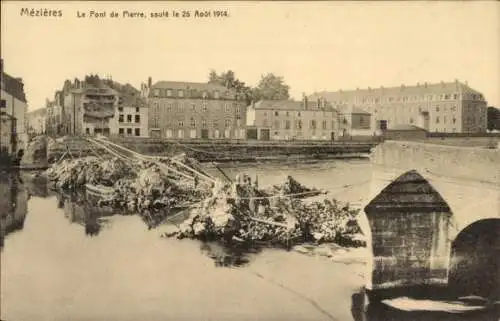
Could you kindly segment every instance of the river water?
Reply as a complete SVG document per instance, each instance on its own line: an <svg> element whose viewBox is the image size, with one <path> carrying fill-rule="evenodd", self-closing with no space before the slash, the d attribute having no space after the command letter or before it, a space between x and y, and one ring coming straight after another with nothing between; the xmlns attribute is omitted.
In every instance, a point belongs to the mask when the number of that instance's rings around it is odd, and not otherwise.
<svg viewBox="0 0 500 321"><path fill-rule="evenodd" d="M321 256L309 256L293 251L273 250L269 249L237 256L215 244L203 244L197 241L160 238L161 228L149 229L139 216L114 215L56 194L48 189L46 184L36 181L31 174L26 173L19 176L0 176L0 198L4 239L1 255L1 321L58 320L110 320L319 320L365 321L384 320L458 320L457 316L445 319L439 315L428 315L423 319L392 311L370 310L363 312L363 296L358 293L364 282L365 264L360 259L367 253L360 249L329 258ZM366 161L354 161L333 161L314 164L290 165L265 164L255 165L225 165L224 171L232 176L244 171L253 176L257 174L261 187L281 182L287 175L291 175L303 184L328 190L330 196L362 207L373 195L373 167ZM489 316L481 315L476 320L493 320Z"/></svg>

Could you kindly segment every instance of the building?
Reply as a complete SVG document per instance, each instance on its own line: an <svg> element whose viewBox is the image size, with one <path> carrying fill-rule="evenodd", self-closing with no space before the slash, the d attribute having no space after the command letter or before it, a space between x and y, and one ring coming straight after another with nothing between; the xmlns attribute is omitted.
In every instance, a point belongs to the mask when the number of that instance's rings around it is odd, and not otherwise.
<svg viewBox="0 0 500 321"><path fill-rule="evenodd" d="M69 126L68 134L75 135L92 135L97 134L110 135L110 120L114 117L116 108L118 107L119 96L117 92L108 86L97 76L87 76L84 81L75 79L71 87L64 96L64 117Z"/></svg>
<svg viewBox="0 0 500 321"><path fill-rule="evenodd" d="M395 125L389 129L385 130L383 134L384 138L388 140L423 140L427 138L428 132L424 129L417 126L411 125Z"/></svg>
<svg viewBox="0 0 500 321"><path fill-rule="evenodd" d="M151 137L171 139L245 139L246 109L244 99L238 95L232 90L216 84L187 82L159 81L153 85L150 77L147 84L143 84L141 90L143 97L147 99L149 111L149 129Z"/></svg>
<svg viewBox="0 0 500 321"><path fill-rule="evenodd" d="M26 116L28 107L23 82L21 78L15 78L4 72L3 59L0 59L1 89L0 113L11 116L9 117L3 117L2 121L8 119L9 125L12 131L11 134L11 143L5 147L13 153L16 152L20 149L25 149L28 141L28 137L26 129L27 125ZM1 133L5 133L3 129ZM2 148L6 146L3 144Z"/></svg>
<svg viewBox="0 0 500 321"><path fill-rule="evenodd" d="M47 117L46 119L47 108L41 108L34 110L27 113L28 127L28 135L31 137L45 134L46 132L46 125ZM47 101L47 106L49 103L49 101Z"/></svg>
<svg viewBox="0 0 500 321"><path fill-rule="evenodd" d="M47 100L46 105L46 134L52 136L58 136L67 134L69 131L69 126L65 124L64 113L64 96L62 91L56 91L54 96L54 100L52 101Z"/></svg>
<svg viewBox="0 0 500 321"><path fill-rule="evenodd" d="M339 124L339 113L324 100L310 101L305 97L302 101L280 100L282 101L264 100L253 103L247 107L247 139L268 140L289 140L293 139L302 140L311 140L316 139L327 140L331 140L338 136Z"/></svg>
<svg viewBox="0 0 500 321"><path fill-rule="evenodd" d="M12 116L2 111L0 114L0 146L1 150L0 150L2 157L6 157L13 154L17 152L17 147L15 137L15 129L16 119Z"/></svg>
<svg viewBox="0 0 500 321"><path fill-rule="evenodd" d="M487 104L482 93L458 81L447 83L443 82L435 84L425 83L414 86L386 87L351 90L351 91L322 92L311 95L309 99L325 98L335 107L339 109L359 108L373 115L371 122L372 127L380 131L398 125L413 125L423 128L429 132L458 133L475 133L486 132Z"/></svg>
<svg viewBox="0 0 500 321"><path fill-rule="evenodd" d="M116 90L119 92L119 98L118 107L115 111L115 116L110 120L111 132L112 135L142 137L149 137L148 122L148 107L144 100L140 95L140 91L127 84Z"/></svg>

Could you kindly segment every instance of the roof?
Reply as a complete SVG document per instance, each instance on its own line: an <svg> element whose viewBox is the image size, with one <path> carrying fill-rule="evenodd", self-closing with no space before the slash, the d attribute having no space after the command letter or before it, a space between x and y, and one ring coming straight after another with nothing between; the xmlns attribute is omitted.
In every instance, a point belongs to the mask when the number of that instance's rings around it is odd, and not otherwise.
<svg viewBox="0 0 500 321"><path fill-rule="evenodd" d="M151 87L154 88L168 89L177 90L187 90L208 91L230 91L227 88L218 84L211 83L189 82L167 81L158 81Z"/></svg>
<svg viewBox="0 0 500 321"><path fill-rule="evenodd" d="M401 124L397 124L388 128L387 131L393 131L391 130L398 131L426 131L425 129L414 125Z"/></svg>
<svg viewBox="0 0 500 321"><path fill-rule="evenodd" d="M253 106L255 109L278 110L306 110L305 106L303 101L285 100L261 100L254 103ZM307 101L307 110L324 110L337 111L329 104L325 107L317 107L319 106L318 102L314 101Z"/></svg>
<svg viewBox="0 0 500 321"><path fill-rule="evenodd" d="M6 92L14 97L19 100L26 103L27 102L26 97L24 90L24 85L21 79L19 78L15 78L4 72L2 74L2 85L3 83L2 89Z"/></svg>
<svg viewBox="0 0 500 321"><path fill-rule="evenodd" d="M434 94L452 94L458 92L476 94L481 94L480 92L470 87L466 84L456 81L454 82L430 83L418 84L415 86L405 86L405 85L394 87L384 87L352 90L324 91L315 93L309 96L309 99L315 99L322 97L330 101L343 101L352 99L355 97L363 96L367 97L394 96L411 95Z"/></svg>
<svg viewBox="0 0 500 321"><path fill-rule="evenodd" d="M352 112L352 114L359 114L370 115L372 114L364 110L357 107L353 107Z"/></svg>
<svg viewBox="0 0 500 321"><path fill-rule="evenodd" d="M451 213L450 207L440 194L432 187L430 183L415 170L411 170L403 174L397 178L386 187L364 208L367 215L381 213L395 212L418 213L443 212Z"/></svg>

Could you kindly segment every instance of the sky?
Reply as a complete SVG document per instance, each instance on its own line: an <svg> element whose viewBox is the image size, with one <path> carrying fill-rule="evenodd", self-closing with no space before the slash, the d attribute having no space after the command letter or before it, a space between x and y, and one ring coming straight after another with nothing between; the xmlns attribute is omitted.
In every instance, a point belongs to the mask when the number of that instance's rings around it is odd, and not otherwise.
<svg viewBox="0 0 500 321"><path fill-rule="evenodd" d="M238 78L250 85L256 85L262 75L270 72L283 77L295 99L300 99L303 93L310 94L316 91L409 85L427 82L451 82L457 79L482 92L490 105L500 107L500 2L465 1L419 2L326 2L141 2L34 2L1 0L1 55L4 60L4 70L12 76L23 78L30 110L44 107L46 97L53 98L55 90L60 89L65 79L83 78L86 74L111 75L113 80L138 87L151 76L154 82L161 80L205 82L211 69L219 71L232 69ZM149 13L167 11L190 11L190 17L148 18L122 18L123 10ZM37 17L21 16L21 8L62 10L62 17ZM106 11L107 18L76 17L79 13L92 11ZM212 17L194 17L195 10L212 12ZM214 17L213 10L228 11L228 17ZM120 18L110 18L112 11L119 12Z"/></svg>

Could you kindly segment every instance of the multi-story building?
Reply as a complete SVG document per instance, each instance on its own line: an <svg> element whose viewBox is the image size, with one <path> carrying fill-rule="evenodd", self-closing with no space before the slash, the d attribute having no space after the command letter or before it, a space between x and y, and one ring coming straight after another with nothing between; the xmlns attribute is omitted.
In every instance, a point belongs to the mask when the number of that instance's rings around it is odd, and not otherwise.
<svg viewBox="0 0 500 321"><path fill-rule="evenodd" d="M143 84L141 89L143 97L146 97L149 109L149 129L151 137L174 139L219 139L223 138L240 139L245 139L246 109L244 99L231 90L217 84L184 82L160 81L153 85L150 77L147 84Z"/></svg>
<svg viewBox="0 0 500 321"><path fill-rule="evenodd" d="M61 91L56 91L54 96L54 100L52 101L47 100L46 105L46 134L51 136L55 136L64 135L68 133L69 127L65 124L64 113L64 96Z"/></svg>
<svg viewBox="0 0 500 321"><path fill-rule="evenodd" d="M327 100L335 107L340 109L359 108L373 115L371 122L372 127L381 130L398 125L414 125L425 129L430 132L461 133L469 133L486 132L486 126L487 104L482 93L468 86L468 83L456 82L431 84L427 83L410 86L405 86L385 88L384 87L331 92L322 92L311 95L310 99L321 97Z"/></svg>
<svg viewBox="0 0 500 321"><path fill-rule="evenodd" d="M110 121L112 135L143 137L148 137L149 133L148 128L148 107L144 100L140 95L141 92L129 85L125 85L119 90L120 94L119 98L118 107L115 112L115 116Z"/></svg>
<svg viewBox="0 0 500 321"><path fill-rule="evenodd" d="M46 118L47 108L41 108L34 110L27 113L28 127L28 135L33 136L42 135L46 133ZM49 103L51 102L47 101L47 105L51 104Z"/></svg>
<svg viewBox="0 0 500 321"><path fill-rule="evenodd" d="M282 101L264 100L252 103L247 109L247 139L270 140L283 140L298 139L311 140L316 139L327 140L331 140L338 136L339 126L339 112L324 100L310 101L305 97L302 101L280 100Z"/></svg>
<svg viewBox="0 0 500 321"><path fill-rule="evenodd" d="M3 150L15 153L20 149L25 149L28 141L27 129L27 121L26 116L28 107L23 82L21 78L15 78L4 72L3 59L0 59L1 92L0 109L0 114L8 115L1 118L6 121L5 127L6 126L11 129L10 140L6 139L2 139L2 146L0 146ZM4 145L7 141L11 141L8 145ZM1 133L5 133L4 129Z"/></svg>
<svg viewBox="0 0 500 321"><path fill-rule="evenodd" d="M117 92L104 84L97 76L91 76L82 81L75 79L71 89L65 94L64 101L64 115L69 125L69 134L76 135L90 135L97 134L110 135L110 119L114 117L116 108L118 104L119 96Z"/></svg>

